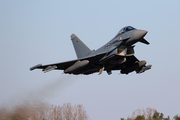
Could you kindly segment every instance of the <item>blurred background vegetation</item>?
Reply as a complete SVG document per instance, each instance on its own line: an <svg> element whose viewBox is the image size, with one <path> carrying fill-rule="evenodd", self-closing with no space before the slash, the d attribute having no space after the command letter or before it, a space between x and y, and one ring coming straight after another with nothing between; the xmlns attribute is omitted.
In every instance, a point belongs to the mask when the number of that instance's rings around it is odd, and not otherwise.
<svg viewBox="0 0 180 120"><path fill-rule="evenodd" d="M142 110L139 109L134 111L132 114L132 116L126 119L122 118L120 119L123 120L171 120L169 116L165 117L164 118L164 114L159 112L155 109L150 108L146 108L146 110L142 109ZM176 115L173 117L173 120L180 120L180 116Z"/></svg>
<svg viewBox="0 0 180 120"><path fill-rule="evenodd" d="M0 110L0 120L90 120L89 117L86 112L85 108L81 104L75 105L71 105L70 103L66 103L61 106L50 105L46 103L38 102L29 103L31 102L26 102L22 105L17 106L12 109L2 108ZM141 109L135 110L132 114L132 116L127 118L128 119L122 118L119 119L121 120L170 120L170 117L168 116L166 117L165 118L163 113L157 112L157 110L151 108L147 108L144 110L145 109L139 110ZM171 119L176 120L180 120L180 116L176 115Z"/></svg>
<svg viewBox="0 0 180 120"><path fill-rule="evenodd" d="M51 105L44 103L28 103L28 102L20 106L15 107L13 110L8 110L4 108L3 107L0 111L0 120L89 120L89 118L84 108L81 104L76 105L72 105L69 103L64 104L61 106L57 106Z"/></svg>

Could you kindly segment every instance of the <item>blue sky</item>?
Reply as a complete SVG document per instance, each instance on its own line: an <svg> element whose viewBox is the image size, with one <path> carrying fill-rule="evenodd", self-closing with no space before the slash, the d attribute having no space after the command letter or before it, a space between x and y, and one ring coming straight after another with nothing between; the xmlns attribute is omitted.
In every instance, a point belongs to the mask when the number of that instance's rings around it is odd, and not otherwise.
<svg viewBox="0 0 180 120"><path fill-rule="evenodd" d="M0 3L0 53L1 57L0 61L1 65L0 74L1 72L0 81L0 106L6 106L11 107L20 104L24 101L42 100L55 105L61 105L68 102L74 104L82 104L85 108L91 120L113 120L131 116L132 112L137 109L144 109L148 107L154 108L163 113L172 117L177 114L180 114L180 94L179 64L180 38L179 33L180 23L179 25L180 18L179 14L180 8L180 2L176 0L171 1L165 0L154 1L156 0L146 1L139 0L133 1L126 1L116 0L112 1L102 0L95 0L58 1L22 1L18 0L14 1L9 1L1 0ZM151 43L148 46L140 43L136 43L135 52L135 56L140 60L146 60L148 64L153 64L152 69L142 74L132 73L128 75L119 75L119 71L115 71L109 76L105 71L102 75L94 74L86 76L82 75L77 76L61 74L64 71L52 71L45 74L40 70L29 71L30 67L39 63L45 64L61 62L77 59L69 36L74 33L91 49L97 49L114 37L121 28L128 25L130 25L138 29L148 30L148 34L144 37Z"/></svg>

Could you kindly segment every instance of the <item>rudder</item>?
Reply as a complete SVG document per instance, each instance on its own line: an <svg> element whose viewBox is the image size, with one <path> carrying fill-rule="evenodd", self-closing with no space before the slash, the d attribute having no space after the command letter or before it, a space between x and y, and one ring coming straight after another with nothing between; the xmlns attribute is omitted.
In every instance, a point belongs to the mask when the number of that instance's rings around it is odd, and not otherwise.
<svg viewBox="0 0 180 120"><path fill-rule="evenodd" d="M78 37L74 34L72 34L71 37L72 42L77 56L77 58L81 58L87 56L87 54L91 52L91 51Z"/></svg>

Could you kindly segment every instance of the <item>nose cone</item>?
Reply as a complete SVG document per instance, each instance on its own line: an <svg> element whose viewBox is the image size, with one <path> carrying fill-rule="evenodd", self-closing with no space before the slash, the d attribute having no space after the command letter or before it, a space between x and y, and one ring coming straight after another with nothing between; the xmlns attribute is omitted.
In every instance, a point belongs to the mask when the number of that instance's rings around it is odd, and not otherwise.
<svg viewBox="0 0 180 120"><path fill-rule="evenodd" d="M133 32L134 40L137 40L142 38L146 35L148 31L142 30L136 30Z"/></svg>

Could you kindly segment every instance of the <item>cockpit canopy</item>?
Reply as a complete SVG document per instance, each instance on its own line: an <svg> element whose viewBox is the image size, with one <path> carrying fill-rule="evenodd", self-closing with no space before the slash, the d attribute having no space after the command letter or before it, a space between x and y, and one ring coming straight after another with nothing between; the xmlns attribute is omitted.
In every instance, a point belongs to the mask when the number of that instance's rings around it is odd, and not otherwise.
<svg viewBox="0 0 180 120"><path fill-rule="evenodd" d="M118 32L118 34L117 35L127 32L127 31L136 30L136 28L134 28L131 26L127 26L123 28Z"/></svg>

